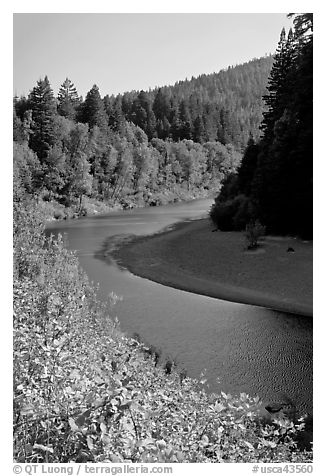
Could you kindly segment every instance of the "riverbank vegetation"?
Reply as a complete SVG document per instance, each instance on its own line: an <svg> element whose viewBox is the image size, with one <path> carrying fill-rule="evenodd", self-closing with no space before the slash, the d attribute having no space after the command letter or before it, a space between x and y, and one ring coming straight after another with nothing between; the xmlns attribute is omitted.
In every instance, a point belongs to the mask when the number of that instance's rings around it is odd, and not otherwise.
<svg viewBox="0 0 326 476"><path fill-rule="evenodd" d="M293 422L281 413L275 414L275 421L264 408L258 397L209 394L205 389L205 380L195 381L167 366L150 355L139 341L124 335L109 315L109 310L98 303L95 293L79 268L76 258L65 249L61 241L44 237L42 220L35 210L35 203L22 200L14 204L14 401L14 459L19 462L124 462L310 462L312 457L311 452L296 446L304 425L302 421Z"/></svg>

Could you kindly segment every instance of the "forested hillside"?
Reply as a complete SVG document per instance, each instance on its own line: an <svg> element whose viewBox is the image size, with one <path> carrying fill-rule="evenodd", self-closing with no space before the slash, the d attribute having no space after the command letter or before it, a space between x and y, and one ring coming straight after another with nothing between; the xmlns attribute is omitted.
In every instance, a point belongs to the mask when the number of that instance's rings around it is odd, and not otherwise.
<svg viewBox="0 0 326 476"><path fill-rule="evenodd" d="M312 238L313 200L313 38L313 14L301 14L294 17L294 31L290 30L287 37L283 29L279 42L268 84L268 92L264 97L267 108L263 115L261 140L255 142L254 137L250 138L237 174L231 174L227 178L212 210L211 216L221 230L242 229L251 221L258 220L267 227L268 232L283 234L296 234L308 238Z"/></svg>
<svg viewBox="0 0 326 476"><path fill-rule="evenodd" d="M222 180L238 168L241 158L241 151L251 132L255 138L259 135L259 124L262 117L262 95L266 90L267 81L273 58L269 56L210 75L204 75L169 86L146 92L133 91L122 95L101 97L98 87L94 85L83 100L79 95L71 80L66 78L55 98L48 78L40 79L27 97L14 98L14 172L16 197L23 192L36 195L39 199L57 203L65 210L72 206L81 213L87 212L83 202L83 197L102 202L110 206L156 205L173 201L207 195L219 189Z"/></svg>
<svg viewBox="0 0 326 476"><path fill-rule="evenodd" d="M192 139L196 142L218 141L225 145L231 143L239 150L245 146L250 132L258 139L259 133L259 127L262 117L263 104L262 97L266 90L267 81L273 62L273 56L253 60L247 63L229 68L213 74L204 74L190 80L181 81L172 86L167 86L147 92L132 92L117 96L108 96L104 98L106 110L111 120L112 125L116 124L117 111L119 111L118 117L123 117L133 122L144 130L149 138L158 137L163 139L170 138L174 140Z"/></svg>

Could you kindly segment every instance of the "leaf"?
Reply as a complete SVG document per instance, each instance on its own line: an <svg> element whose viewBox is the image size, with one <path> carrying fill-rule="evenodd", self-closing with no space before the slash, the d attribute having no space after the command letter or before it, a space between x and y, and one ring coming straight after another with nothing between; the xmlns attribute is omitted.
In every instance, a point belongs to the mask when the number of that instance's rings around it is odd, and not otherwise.
<svg viewBox="0 0 326 476"><path fill-rule="evenodd" d="M156 443L158 448L161 450L162 450L166 448L166 442L162 439L163 440L158 440Z"/></svg>
<svg viewBox="0 0 326 476"><path fill-rule="evenodd" d="M144 441L143 439L139 445L140 446L147 447L151 446L155 446L156 441L154 439L150 438L146 438Z"/></svg>
<svg viewBox="0 0 326 476"><path fill-rule="evenodd" d="M114 463L118 463L122 461L121 457L117 455L115 455L111 453L109 456L111 461L112 462Z"/></svg>
<svg viewBox="0 0 326 476"><path fill-rule="evenodd" d="M94 398L96 394L94 391L92 391L86 396L85 401L87 403L91 403Z"/></svg>
<svg viewBox="0 0 326 476"><path fill-rule="evenodd" d="M165 454L167 458L171 458L172 454L173 456L174 451L172 446L170 445L168 445L165 451Z"/></svg>
<svg viewBox="0 0 326 476"><path fill-rule="evenodd" d="M250 442L244 441L244 442L249 449L254 450L254 448L252 444Z"/></svg>
<svg viewBox="0 0 326 476"><path fill-rule="evenodd" d="M40 449L46 452L54 453L52 452L54 452L53 448L49 446L45 446L40 444L36 444L36 442L33 447L35 449Z"/></svg>
<svg viewBox="0 0 326 476"><path fill-rule="evenodd" d="M33 447L32 445L28 443L28 444L25 445L25 449L26 455L31 455L33 452Z"/></svg>
<svg viewBox="0 0 326 476"><path fill-rule="evenodd" d="M93 450L94 446L92 437L89 434L87 437L87 445L90 450Z"/></svg>
<svg viewBox="0 0 326 476"><path fill-rule="evenodd" d="M23 406L20 412L22 414L20 415L26 416L34 413L35 411L34 407L30 404L27 404Z"/></svg>
<svg viewBox="0 0 326 476"><path fill-rule="evenodd" d="M203 445L204 446L208 446L209 444L209 437L208 439L207 435L203 435L201 439L201 441Z"/></svg>
<svg viewBox="0 0 326 476"><path fill-rule="evenodd" d="M106 401L106 397L103 398L95 400L95 402L93 404L95 409L96 409L104 405Z"/></svg>
<svg viewBox="0 0 326 476"><path fill-rule="evenodd" d="M80 427L84 425L86 419L90 417L91 411L89 410L87 410L81 414L76 418L75 423Z"/></svg>
<svg viewBox="0 0 326 476"><path fill-rule="evenodd" d="M103 422L100 423L100 428L102 433L106 433L107 431L107 425Z"/></svg>
<svg viewBox="0 0 326 476"><path fill-rule="evenodd" d="M177 451L176 454L176 456L179 462L183 461L184 459L184 455L181 451Z"/></svg>
<svg viewBox="0 0 326 476"><path fill-rule="evenodd" d="M133 424L132 424L126 420L124 420L123 419L122 424L123 429L129 433L133 434L135 432ZM120 415L120 419L122 417L121 413Z"/></svg>
<svg viewBox="0 0 326 476"><path fill-rule="evenodd" d="M111 440L109 436L103 433L102 432L101 439L104 445L109 445L111 442Z"/></svg>
<svg viewBox="0 0 326 476"><path fill-rule="evenodd" d="M122 403L121 404L119 408L120 410L124 410L130 407L132 403L132 400L126 400Z"/></svg>
<svg viewBox="0 0 326 476"><path fill-rule="evenodd" d="M219 413L225 409L226 407L220 403L218 402L217 401L214 407L214 410Z"/></svg>
<svg viewBox="0 0 326 476"><path fill-rule="evenodd" d="M71 417L70 416L68 420L71 430L75 432L80 431L80 429L76 424L73 418Z"/></svg>
<svg viewBox="0 0 326 476"><path fill-rule="evenodd" d="M133 448L135 445L135 443L133 439L129 438L125 438L122 440L124 443L125 448Z"/></svg>

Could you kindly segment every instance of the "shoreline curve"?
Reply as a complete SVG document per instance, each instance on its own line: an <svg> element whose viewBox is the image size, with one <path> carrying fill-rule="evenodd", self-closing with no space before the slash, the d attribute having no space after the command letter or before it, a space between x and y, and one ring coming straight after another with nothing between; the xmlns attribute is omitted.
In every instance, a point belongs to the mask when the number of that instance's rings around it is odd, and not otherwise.
<svg viewBox="0 0 326 476"><path fill-rule="evenodd" d="M222 232L212 233L212 227L208 219L201 219L178 223L153 235L123 237L121 241L117 241L113 247L109 240L100 253L103 260L110 255L119 266L126 269L135 275L164 285L185 291L231 302L262 307L282 312L313 317L312 294L312 242L305 242L291 237L266 237L261 248L256 252L244 252L243 234L239 232ZM287 247L295 248L295 253L287 253Z"/></svg>

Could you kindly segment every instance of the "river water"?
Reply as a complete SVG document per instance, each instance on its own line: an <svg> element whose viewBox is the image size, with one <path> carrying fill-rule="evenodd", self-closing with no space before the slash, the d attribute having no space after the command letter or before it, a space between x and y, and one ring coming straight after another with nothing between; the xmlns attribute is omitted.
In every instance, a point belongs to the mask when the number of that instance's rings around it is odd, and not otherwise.
<svg viewBox="0 0 326 476"><path fill-rule="evenodd" d="M99 285L99 297L105 302L112 291L123 298L114 307L112 317L118 316L122 330L129 334L138 333L144 341L161 349L164 354L177 361L179 366L186 369L189 376L198 377L205 368L210 390L237 393L244 392L253 396L258 395L266 401L281 401L285 398L291 399L295 404L299 413L312 412L312 318L291 315L257 307L223 301L170 288L133 275L126 270L121 270L116 263L99 259L99 252L108 240L113 242L129 234L138 235L152 234L177 222L206 217L212 202L209 198L192 202L124 211L116 211L103 215L62 222L52 222L47 228L49 233L64 235L68 248L76 251L81 265L92 282Z"/></svg>

